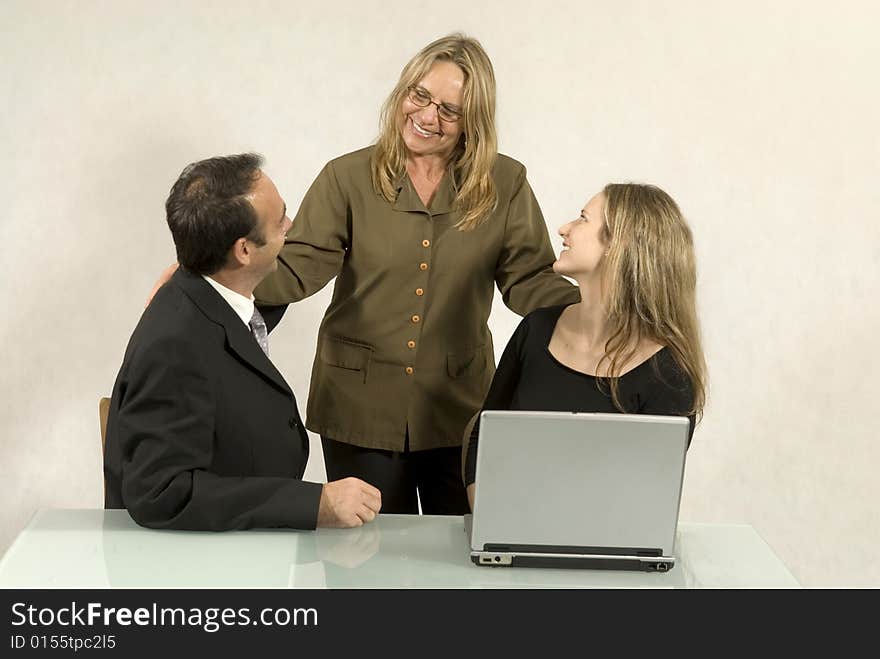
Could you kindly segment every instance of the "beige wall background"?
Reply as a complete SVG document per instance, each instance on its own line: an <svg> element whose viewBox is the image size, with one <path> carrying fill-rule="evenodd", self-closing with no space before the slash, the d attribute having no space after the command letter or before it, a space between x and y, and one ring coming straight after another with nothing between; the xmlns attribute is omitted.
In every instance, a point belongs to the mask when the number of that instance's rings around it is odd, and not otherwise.
<svg viewBox="0 0 880 659"><path fill-rule="evenodd" d="M267 157L267 168L293 210L325 160L371 143L377 131L378 109L407 59L436 36L460 29L480 39L497 67L500 150L524 162L558 249L555 228L575 215L589 196L609 181L632 180L657 183L679 201L695 232L700 270L700 307L711 379L711 399L688 456L682 520L752 524L806 586L880 586L880 493L877 407L880 258L880 139L877 127L880 6L872 2L634 2L420 1L296 2L4 1L0 7L0 222L2 226L0 345L3 375L0 384L0 551L6 548L39 507L100 507L103 494L96 400L111 389L126 343L155 277L175 257L162 204L184 164L209 156L256 149ZM317 329L330 288L291 308L272 340L274 359L293 386L304 410ZM499 355L519 319L498 303L491 322ZM308 477L325 478L319 445L314 442Z"/></svg>

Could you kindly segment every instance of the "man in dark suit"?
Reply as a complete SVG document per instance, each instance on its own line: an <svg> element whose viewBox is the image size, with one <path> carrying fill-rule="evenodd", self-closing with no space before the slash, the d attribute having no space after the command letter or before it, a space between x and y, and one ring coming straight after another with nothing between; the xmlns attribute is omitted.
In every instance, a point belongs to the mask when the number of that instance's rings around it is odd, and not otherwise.
<svg viewBox="0 0 880 659"><path fill-rule="evenodd" d="M105 452L106 508L127 508L133 519L144 527L213 530L273 527L312 529L318 526L357 526L372 520L382 506L378 489L352 477L322 485L301 480L309 453L308 439L292 391L268 357L267 327L253 301L253 288L278 265L276 259L291 223L284 203L270 178L261 169L262 159L254 153L199 161L185 168L166 201L167 218L181 267L147 307L131 338L112 395Z"/></svg>

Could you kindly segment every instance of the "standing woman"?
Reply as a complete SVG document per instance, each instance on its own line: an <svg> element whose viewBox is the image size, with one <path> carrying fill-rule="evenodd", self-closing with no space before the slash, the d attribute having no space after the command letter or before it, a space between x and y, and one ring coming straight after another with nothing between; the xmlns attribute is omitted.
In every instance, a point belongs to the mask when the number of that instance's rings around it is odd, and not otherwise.
<svg viewBox="0 0 880 659"><path fill-rule="evenodd" d="M334 294L320 327L307 408L307 428L321 435L328 480L357 475L382 491L383 513L418 513L417 490L425 514L463 514L469 509L461 477L461 448L464 426L480 407L494 373L494 351L487 323L496 283L508 308L521 315L540 307L579 301L578 289L551 270L554 256L544 220L521 163L497 153L494 74L490 60L477 40L453 34L429 44L407 64L383 108L379 138L373 146L334 159L324 167L305 196L279 257L279 268L254 291L260 305L286 305L314 294L336 276Z"/></svg>

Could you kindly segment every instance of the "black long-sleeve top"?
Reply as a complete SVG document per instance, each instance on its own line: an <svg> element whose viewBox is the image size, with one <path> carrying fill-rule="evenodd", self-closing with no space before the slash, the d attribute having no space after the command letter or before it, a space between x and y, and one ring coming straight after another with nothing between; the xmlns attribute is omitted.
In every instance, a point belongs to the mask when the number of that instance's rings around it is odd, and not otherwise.
<svg viewBox="0 0 880 659"><path fill-rule="evenodd" d="M518 410L619 413L612 401L608 379L581 373L556 360L549 350L549 343L558 320L566 304L536 310L524 317L511 338L503 353L482 410ZM662 348L654 356L619 377L619 397L626 412L659 415L686 416L693 403L693 390L689 379L676 362L668 348ZM480 422L478 416L471 433L465 468L465 480L468 485L474 482ZM690 414L689 444L693 434L695 418Z"/></svg>

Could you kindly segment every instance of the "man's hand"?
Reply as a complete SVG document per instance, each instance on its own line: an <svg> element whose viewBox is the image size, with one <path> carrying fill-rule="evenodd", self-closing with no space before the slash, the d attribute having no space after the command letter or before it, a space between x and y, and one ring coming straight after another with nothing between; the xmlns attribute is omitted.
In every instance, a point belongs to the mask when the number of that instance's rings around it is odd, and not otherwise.
<svg viewBox="0 0 880 659"><path fill-rule="evenodd" d="M317 527L344 528L360 526L373 520L380 510L381 506L381 494L378 489L355 477L351 477L327 483L323 487L319 507L317 523Z"/></svg>
<svg viewBox="0 0 880 659"><path fill-rule="evenodd" d="M145 304L145 308L149 305L152 299L161 286L165 284L172 276L179 266L179 265L177 262L167 267L160 275L149 294L148 298Z"/></svg>

